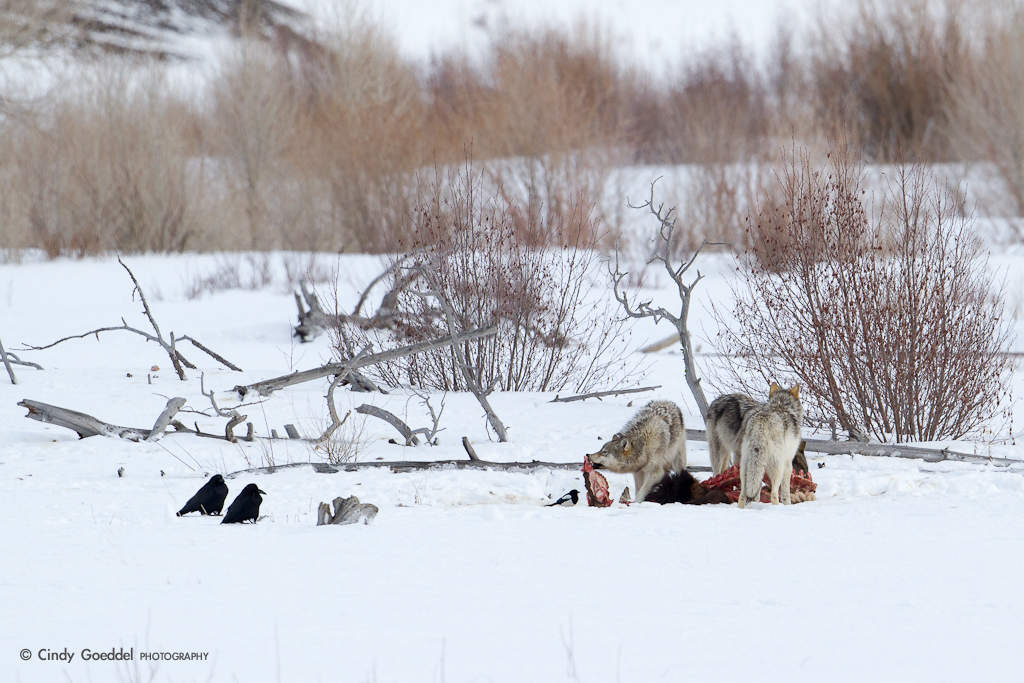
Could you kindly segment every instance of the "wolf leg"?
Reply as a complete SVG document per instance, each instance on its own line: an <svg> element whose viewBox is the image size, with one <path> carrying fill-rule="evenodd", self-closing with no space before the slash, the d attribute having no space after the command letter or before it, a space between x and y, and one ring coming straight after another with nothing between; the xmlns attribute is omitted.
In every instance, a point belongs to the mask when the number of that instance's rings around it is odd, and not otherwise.
<svg viewBox="0 0 1024 683"><path fill-rule="evenodd" d="M791 504L791 487L792 465L792 460L788 458L783 463L780 486L780 492L781 502L786 505Z"/></svg>
<svg viewBox="0 0 1024 683"><path fill-rule="evenodd" d="M725 447L717 433L716 425L709 425L707 432L708 438L710 461L713 474L718 475L727 468L727 462L730 454Z"/></svg>
<svg viewBox="0 0 1024 683"><path fill-rule="evenodd" d="M771 481L770 492L770 503L774 505L780 503L780 492L782 488L784 469L784 464L776 458L772 460L769 470L769 476Z"/></svg>

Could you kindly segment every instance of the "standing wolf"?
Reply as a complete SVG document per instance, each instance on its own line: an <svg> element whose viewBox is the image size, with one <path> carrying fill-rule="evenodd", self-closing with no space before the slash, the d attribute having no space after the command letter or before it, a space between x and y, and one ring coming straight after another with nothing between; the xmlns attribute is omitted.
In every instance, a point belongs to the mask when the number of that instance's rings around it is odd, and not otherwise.
<svg viewBox="0 0 1024 683"><path fill-rule="evenodd" d="M737 504L742 508L749 502L759 500L763 477L766 471L771 481L770 502L774 504L781 503L791 504L790 485L793 458L800 443L800 428L803 412L799 399L799 384L785 390L774 382L771 386L767 403L752 409L748 412L741 431L740 485L741 489Z"/></svg>
<svg viewBox="0 0 1024 683"><path fill-rule="evenodd" d="M732 465L739 465L740 456L741 432L744 420L748 413L762 403L741 392L719 396L709 405L706 423L712 473L717 476L730 467L730 459Z"/></svg>
<svg viewBox="0 0 1024 683"><path fill-rule="evenodd" d="M681 472L686 467L686 432L682 414L677 405L670 401L652 401L645 406L596 453L587 455L595 469L607 469L619 473L634 473L636 502L642 502L651 488L671 471Z"/></svg>

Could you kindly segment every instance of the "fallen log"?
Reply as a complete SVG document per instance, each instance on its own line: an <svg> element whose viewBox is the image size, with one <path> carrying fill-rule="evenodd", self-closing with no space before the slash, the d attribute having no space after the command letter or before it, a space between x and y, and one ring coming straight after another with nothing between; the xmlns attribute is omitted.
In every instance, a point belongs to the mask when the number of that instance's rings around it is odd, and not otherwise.
<svg viewBox="0 0 1024 683"><path fill-rule="evenodd" d="M365 469L388 468L394 473L403 473L441 469L472 470L492 470L516 472L527 472L539 469L576 470L582 468L582 462L515 461L509 462L498 462L478 460L445 459L432 461L374 461L336 464L305 462L289 463L277 465L243 469L224 475L229 478L244 474L273 474L279 470L306 467L312 468L315 473L331 474L341 472L353 472ZM686 469L695 472L710 472L712 468L705 466L691 466Z"/></svg>
<svg viewBox="0 0 1024 683"><path fill-rule="evenodd" d="M457 343L491 336L497 333L497 326L467 331L455 337L447 337L421 342L374 354L361 355L346 361L328 364L307 370L295 372L246 385L235 386L233 390L238 394L240 400L244 400L247 394L254 391L265 397L283 388L337 374L346 373L351 370L396 359L404 356L445 347Z"/></svg>
<svg viewBox="0 0 1024 683"><path fill-rule="evenodd" d="M152 429L125 427L108 423L88 414L25 398L17 404L29 411L26 416L31 419L66 428L76 432L80 438L95 436L106 436L126 439L132 441L153 440L149 437L159 428L161 432L170 422L173 416L185 404L185 399L179 397L170 399Z"/></svg>
<svg viewBox="0 0 1024 683"><path fill-rule="evenodd" d="M934 449L903 444L876 443L853 441L836 441L816 439L806 439L805 451L836 455L861 455L875 457L889 457L921 460L928 462L958 461L979 464L992 464L1001 466L1018 465L1024 464L1024 460L964 453L947 449ZM687 439L694 441L707 441L706 430L687 429Z"/></svg>
<svg viewBox="0 0 1024 683"><path fill-rule="evenodd" d="M661 385L654 386L592 392L575 396L561 397L556 394L556 397L549 402L553 403L581 401L591 398L602 398L608 396L614 396L626 394L639 393L651 391L661 388Z"/></svg>

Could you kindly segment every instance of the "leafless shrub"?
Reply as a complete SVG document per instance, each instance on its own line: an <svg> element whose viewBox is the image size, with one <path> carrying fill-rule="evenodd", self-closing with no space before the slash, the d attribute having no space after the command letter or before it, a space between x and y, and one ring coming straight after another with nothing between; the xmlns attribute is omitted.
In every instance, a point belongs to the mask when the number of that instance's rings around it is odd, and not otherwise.
<svg viewBox="0 0 1024 683"><path fill-rule="evenodd" d="M545 233L552 225L567 224L573 232L592 225L587 218L573 215L580 205L589 206L607 220L610 207L601 206L612 168L624 161L629 98L634 88L630 73L622 67L612 50L612 42L601 29L580 21L571 30L506 31L493 41L481 68L473 68L452 56L436 61L428 82L433 120L448 143L447 160L461 160L468 145L474 157L488 160L479 165L508 207L520 238L534 246L562 244L559 235ZM615 227L601 221L609 233Z"/></svg>
<svg viewBox="0 0 1024 683"><path fill-rule="evenodd" d="M203 196L201 185L193 182L186 145L189 111L172 97L162 94L162 77L155 72L130 75L127 69L115 66L97 71L68 88L58 99L31 119L12 123L12 156L0 162L5 198L31 244L42 246L50 256L65 253L82 254L117 248L124 251L179 251L187 248L200 231L197 210Z"/></svg>
<svg viewBox="0 0 1024 683"><path fill-rule="evenodd" d="M966 62L963 72L952 85L949 102L950 136L954 149L962 159L969 161L988 161L994 166L1003 194L1010 199L1010 209L1018 216L1024 216L1024 102L1024 42L1020 39L1024 31L1024 7L1019 2L989 6L990 11L982 18L983 38L974 57ZM992 198L985 196L986 204L995 204Z"/></svg>
<svg viewBox="0 0 1024 683"><path fill-rule="evenodd" d="M415 277L413 284L397 290L393 333L403 344L448 335L448 320L432 297L422 295L428 289L450 307L456 327L466 330L498 324L498 335L464 343L461 348L480 386L509 391L584 390L617 380L624 370L618 352L623 340L621 323L614 319L609 301L592 296L592 277L598 255L585 240L593 232L582 228L573 236L564 225L551 228L566 239L563 249L535 249L519 237L512 213L501 197L480 194L484 186L480 175L467 168L451 171L437 182L432 196L422 204L414 220L414 234L406 266L393 277ZM464 390L464 378L453 350L412 355L380 370L382 380L393 386L404 384L447 391ZM363 344L343 335L339 354ZM430 279L415 275L429 268Z"/></svg>
<svg viewBox="0 0 1024 683"><path fill-rule="evenodd" d="M650 83L642 87L633 100L630 136L638 160L650 163L726 164L755 159L766 150L775 117L775 110L769 98L765 76L757 67L751 53L735 39L723 49L705 51L682 66L680 74L662 91Z"/></svg>
<svg viewBox="0 0 1024 683"><path fill-rule="evenodd" d="M238 255L219 257L215 269L208 274L194 277L186 283L184 292L187 299L192 300L199 298L205 294L214 294L218 292L237 289L256 290L264 289L273 282L273 270L270 257L266 254L249 254L244 257Z"/></svg>
<svg viewBox="0 0 1024 683"><path fill-rule="evenodd" d="M825 136L847 135L868 159L887 161L908 157L924 160L940 160L949 158L944 135L949 104L949 84L968 57L962 26L962 5L954 0L941 3L911 2L881 3L874 0L861 0L846 19L838 22L834 14L822 14L812 38L808 100L816 104L815 117Z"/></svg>
<svg viewBox="0 0 1024 683"><path fill-rule="evenodd" d="M1002 320L1003 296L989 276L969 219L954 212L951 200L921 167L898 167L882 210L870 216L864 207L861 168L845 154L835 154L826 172L814 169L806 156L791 158L779 178L782 200L749 226L760 233L761 248L773 250L770 260L751 252L741 261L741 280L735 291L735 325L725 325L722 335L724 350L737 355L731 369L738 384L759 393L769 381L791 377L803 383L810 420L834 418L851 434L868 433L881 440L931 440L957 438L981 427L995 414L1006 392L1004 381L1012 363L1005 354L1010 332Z"/></svg>

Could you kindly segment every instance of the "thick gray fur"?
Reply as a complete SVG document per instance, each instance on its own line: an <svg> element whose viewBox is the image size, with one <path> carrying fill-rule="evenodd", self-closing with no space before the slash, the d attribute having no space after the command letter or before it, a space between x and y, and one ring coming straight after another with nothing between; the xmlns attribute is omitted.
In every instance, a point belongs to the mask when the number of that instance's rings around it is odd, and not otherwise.
<svg viewBox="0 0 1024 683"><path fill-rule="evenodd" d="M791 504L790 485L792 469L792 461L800 442L800 428L803 412L798 396L799 389L798 385L790 389L784 389L774 386L766 403L749 411L743 423L741 434L740 480L741 488L738 503L742 509L749 501L759 501L763 477L766 471L771 481L770 503Z"/></svg>
<svg viewBox="0 0 1024 683"><path fill-rule="evenodd" d="M741 432L744 420L749 412L763 404L747 395L740 393L721 395L710 404L706 421L711 465L714 476L720 474L732 465L738 465L740 461Z"/></svg>
<svg viewBox="0 0 1024 683"><path fill-rule="evenodd" d="M636 502L643 501L649 490L669 472L682 472L686 466L686 431L681 409L672 401L652 401L639 410L623 428L604 444L600 451L588 456L596 469L604 468L619 473L634 473Z"/></svg>

